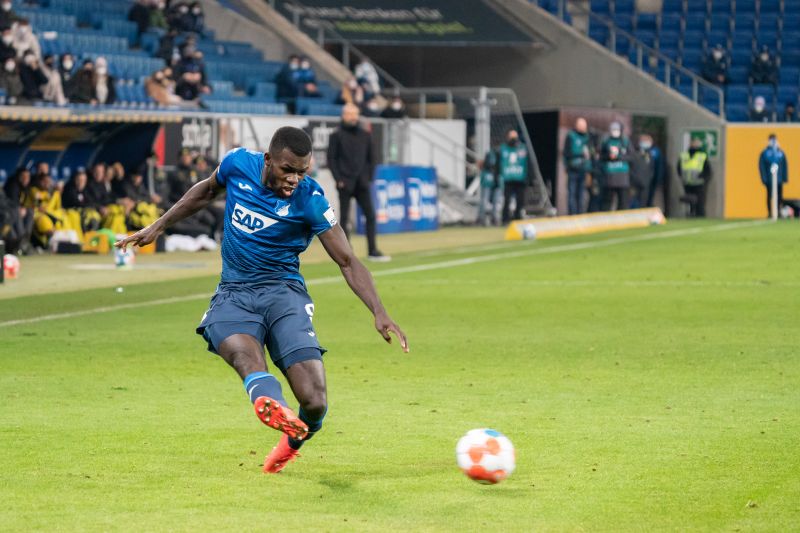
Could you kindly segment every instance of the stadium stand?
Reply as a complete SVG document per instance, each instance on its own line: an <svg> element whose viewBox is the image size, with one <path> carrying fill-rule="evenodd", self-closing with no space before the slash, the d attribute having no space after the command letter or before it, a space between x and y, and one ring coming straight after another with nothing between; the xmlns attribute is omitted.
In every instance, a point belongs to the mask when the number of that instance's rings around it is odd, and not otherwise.
<svg viewBox="0 0 800 533"><path fill-rule="evenodd" d="M800 2L788 0L754 0L750 1L712 0L664 0L661 12L657 14L638 12L634 0L591 0L589 5L591 13L588 36L604 46L609 46L611 31L601 20L611 23L614 29L630 33L643 44L655 49L684 67L700 75L703 59L713 46L721 43L730 58L729 81L725 88L725 116L730 121L747 121L747 112L756 96L764 96L770 108L780 111L787 103L797 104L800 81ZM748 72L755 53L764 45L768 47L778 66L778 85L755 85L748 80ZM625 56L633 63L637 63L636 50L627 39L617 36L615 53ZM557 0L531 0L555 15L566 8ZM700 103L715 113L720 111L718 102L710 98L701 98ZM677 90L684 94L693 89L687 85L678 85ZM659 72L649 72L660 78Z"/></svg>
<svg viewBox="0 0 800 533"><path fill-rule="evenodd" d="M144 86L145 80L155 71L164 67L164 60L156 56L164 30L159 28L150 28L137 39L137 24L128 20L128 14L133 4L131 0L44 0L37 5L21 5L14 10L19 16L29 20L41 45L43 55L71 53L76 57L74 69L79 69L83 59L95 59L101 55L108 60L109 73L116 80L117 101L109 107L124 109L136 108L157 109L162 107L149 97ZM283 58L264 59L261 52L249 43L217 40L212 30L206 29L197 35L196 50L202 53L209 86L213 94L203 96L201 109L219 113L284 114L291 108L287 99L278 97L275 84L276 78L284 66ZM319 81L320 96L312 101L301 100L293 109L299 114L339 115L341 107L335 103L339 91L326 82ZM176 40L176 45L182 42L188 34L183 32ZM49 102L35 102L36 106L54 106ZM70 104L68 106L82 108L86 105Z"/></svg>

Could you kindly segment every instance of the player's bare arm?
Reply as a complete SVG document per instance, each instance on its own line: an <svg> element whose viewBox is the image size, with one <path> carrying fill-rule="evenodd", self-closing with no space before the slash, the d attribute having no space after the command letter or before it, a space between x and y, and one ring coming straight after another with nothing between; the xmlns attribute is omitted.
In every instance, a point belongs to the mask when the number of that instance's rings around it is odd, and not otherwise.
<svg viewBox="0 0 800 533"><path fill-rule="evenodd" d="M397 337L404 352L408 353L409 349L406 336L399 327L389 316L379 298L371 275L367 268L362 264L354 254L340 225L336 225L318 236L328 254L337 264L340 268L343 276L352 290L365 304L375 317L375 327L385 340L390 343L391 339L390 333L394 333Z"/></svg>
<svg viewBox="0 0 800 533"><path fill-rule="evenodd" d="M151 243L170 226L194 214L209 205L216 197L224 187L219 184L216 178L218 170L217 168L208 178L197 183L188 190L180 200L158 219L148 226L130 236L115 243L115 246L124 250L130 245L144 246Z"/></svg>

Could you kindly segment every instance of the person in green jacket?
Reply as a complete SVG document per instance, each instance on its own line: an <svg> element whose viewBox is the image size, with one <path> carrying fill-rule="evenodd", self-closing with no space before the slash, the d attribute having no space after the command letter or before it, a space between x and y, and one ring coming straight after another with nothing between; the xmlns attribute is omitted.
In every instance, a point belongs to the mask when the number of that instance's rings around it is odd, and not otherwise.
<svg viewBox="0 0 800 533"><path fill-rule="evenodd" d="M504 195L502 220L505 225L511 220L510 205L511 198L514 198L515 203L513 219L517 220L522 218L522 210L524 206L524 195L528 174L528 161L529 155L526 146L520 142L518 132L514 129L510 129L506 134L506 142L501 145L498 150L498 179L503 183Z"/></svg>
<svg viewBox="0 0 800 533"><path fill-rule="evenodd" d="M588 181L587 176L591 169L592 164L587 122L585 118L581 117L576 120L574 129L569 131L565 139L562 155L568 178L568 214L573 215L583 213L583 193Z"/></svg>
<svg viewBox="0 0 800 533"><path fill-rule="evenodd" d="M479 225L494 225L498 223L497 217L498 213L498 197L502 184L499 180L497 165L497 155L494 150L489 150L486 154L483 161L479 161L480 173L480 190L478 214L476 223Z"/></svg>

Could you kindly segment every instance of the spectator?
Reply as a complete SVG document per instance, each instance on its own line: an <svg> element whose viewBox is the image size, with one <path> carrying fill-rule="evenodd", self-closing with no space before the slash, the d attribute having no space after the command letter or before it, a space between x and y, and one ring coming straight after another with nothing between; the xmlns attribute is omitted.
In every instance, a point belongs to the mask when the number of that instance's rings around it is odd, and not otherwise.
<svg viewBox="0 0 800 533"><path fill-rule="evenodd" d="M194 2L191 6L190 13L191 27L190 31L197 33L202 33L204 30L204 15L202 7L200 2Z"/></svg>
<svg viewBox="0 0 800 533"><path fill-rule="evenodd" d="M175 171L168 174L168 185L167 206L173 206L194 184L210 175L205 158L193 158L191 151L187 149L182 149L179 155L179 162ZM224 224L224 210L217 207L212 204L172 227L171 232L177 234L183 234L193 236L204 235L213 236L216 240L221 235L221 231Z"/></svg>
<svg viewBox="0 0 800 533"><path fill-rule="evenodd" d="M508 224L512 219L510 207L512 197L515 203L513 219L517 220L522 218L525 198L525 188L528 176L528 160L529 156L525 145L519 141L519 133L514 129L509 129L506 134L506 142L500 146L498 153L498 180L502 181L504 188L504 197L502 215L503 224Z"/></svg>
<svg viewBox="0 0 800 533"><path fill-rule="evenodd" d="M700 217L705 217L705 205L707 185L711 178L711 170L708 160L708 156L703 147L703 141L699 138L695 137L691 139L689 150L681 153L677 166L677 172L682 181L686 195L684 199L690 206L689 216Z"/></svg>
<svg viewBox="0 0 800 533"><path fill-rule="evenodd" d="M199 97L202 91L201 80L201 75L194 66L192 70L184 71L179 82L177 84L175 88L175 93L185 102L199 103Z"/></svg>
<svg viewBox="0 0 800 533"><path fill-rule="evenodd" d="M373 96L380 94L381 90L379 77L376 69L366 58L362 58L360 62L356 66L354 72L355 77L365 90L367 100Z"/></svg>
<svg viewBox="0 0 800 533"><path fill-rule="evenodd" d="M70 94L70 101L76 103L88 103L97 104L96 93L96 75L93 61L89 59L84 60L80 69L75 75L71 83L68 93Z"/></svg>
<svg viewBox="0 0 800 533"><path fill-rule="evenodd" d="M768 145L761 153L759 159L759 167L761 182L766 187L767 195L768 218L772 218L772 195L773 173L777 188L777 208L779 214L783 203L783 185L788 182L788 163L785 154L779 145L775 133L769 135L768 141Z"/></svg>
<svg viewBox="0 0 800 533"><path fill-rule="evenodd" d="M108 229L116 233L126 233L127 229L125 223L125 212L123 207L115 203L111 180L112 180L114 172L109 172L104 162L97 162L92 169L92 178L88 184L86 193L90 203L98 212L101 216L101 227Z"/></svg>
<svg viewBox="0 0 800 533"><path fill-rule="evenodd" d="M749 79L752 84L764 84L777 85L778 79L778 69L774 59L769 50L768 46L764 45L761 49L758 54L753 56L750 67L749 74Z"/></svg>
<svg viewBox="0 0 800 533"><path fill-rule="evenodd" d="M189 6L185 3L181 2L172 6L167 17L168 22L171 27L176 29L180 32L189 32L193 31L193 25L194 21Z"/></svg>
<svg viewBox="0 0 800 533"><path fill-rule="evenodd" d="M292 53L286 63L276 77L277 89L277 95L279 99L293 99L297 97L298 87L297 83L299 74L300 64L300 57Z"/></svg>
<svg viewBox="0 0 800 533"><path fill-rule="evenodd" d="M8 58L17 58L17 52L14 46L14 34L12 28L8 27L2 28L2 36L0 42L0 62L5 62Z"/></svg>
<svg viewBox="0 0 800 533"><path fill-rule="evenodd" d="M160 105L167 106L174 106L183 104L183 100L174 93L174 82L168 79L163 69L157 71L145 81L145 88L149 96Z"/></svg>
<svg viewBox="0 0 800 533"><path fill-rule="evenodd" d="M42 69L36 56L29 50L24 55L19 74L23 87L23 98L29 101L43 100L42 87L48 83L48 78Z"/></svg>
<svg viewBox="0 0 800 533"><path fill-rule="evenodd" d="M405 106L403 100L398 96L394 96L389 105L385 107L380 116L383 118L391 119L395 119L404 118L406 115L406 111Z"/></svg>
<svg viewBox="0 0 800 533"><path fill-rule="evenodd" d="M702 77L711 83L719 85L726 85L728 82L728 75L729 63L727 53L721 44L717 44L705 58L702 67Z"/></svg>
<svg viewBox="0 0 800 533"><path fill-rule="evenodd" d="M32 180L32 184L23 198L23 206L33 210L34 227L33 239L38 246L46 248L55 230L65 228L68 224L66 214L62 208L60 191L53 181L49 171L49 166L39 164L39 170Z"/></svg>
<svg viewBox="0 0 800 533"><path fill-rule="evenodd" d="M34 211L22 205L24 199L30 186L31 178L30 171L24 167L19 167L16 171L5 183L3 189L7 200L10 229L6 236L6 242L9 253L21 252L25 254L29 252L33 228Z"/></svg>
<svg viewBox="0 0 800 533"><path fill-rule="evenodd" d="M367 117L372 118L380 117L382 111L380 102L377 98L373 97L366 102L363 107L362 112L363 116Z"/></svg>
<svg viewBox="0 0 800 533"><path fill-rule="evenodd" d="M749 120L752 122L771 122L772 115L771 110L766 109L766 99L762 96L756 96L753 101L753 105L749 113Z"/></svg>
<svg viewBox="0 0 800 533"><path fill-rule="evenodd" d="M17 67L16 59L10 58L5 61L3 70L0 74L0 88L6 93L6 105L12 105L17 104L23 93L23 85Z"/></svg>
<svg viewBox="0 0 800 533"><path fill-rule="evenodd" d="M0 4L0 28L11 28L14 24L20 20L20 17L14 12L12 8L12 4L11 0L3 0Z"/></svg>
<svg viewBox="0 0 800 533"><path fill-rule="evenodd" d="M106 179L109 183L111 188L112 201L119 203L122 199L126 198L125 181L125 170L123 166L120 162L115 162L115 163L108 165L106 171Z"/></svg>
<svg viewBox="0 0 800 533"><path fill-rule="evenodd" d="M17 57L22 58L26 52L30 51L33 52L36 58L41 58L41 48L38 39L34 34L30 25L29 21L25 19L21 19L17 24L14 33L14 46L17 51Z"/></svg>
<svg viewBox="0 0 800 533"><path fill-rule="evenodd" d="M56 62L56 56L49 54L44 57L42 67L42 71L47 78L47 82L42 89L43 97L44 100L55 104L61 106L65 105L67 101L64 92L62 77Z"/></svg>
<svg viewBox="0 0 800 533"><path fill-rule="evenodd" d="M365 101L364 91L356 79L353 77L347 80L343 85L339 96L336 102L343 105L346 104L353 104L361 108Z"/></svg>
<svg viewBox="0 0 800 533"><path fill-rule="evenodd" d="M81 232L95 231L100 229L101 217L98 211L91 203L88 191L88 179L85 167L79 167L65 186L62 197L62 207L66 209L68 214L75 213L76 218L80 220Z"/></svg>
<svg viewBox="0 0 800 533"><path fill-rule="evenodd" d="M795 106L795 104L791 102L787 102L784 108L784 112L781 118L781 122L785 122L790 123L798 121L798 118Z"/></svg>
<svg viewBox="0 0 800 533"><path fill-rule="evenodd" d="M349 240L350 201L354 198L363 211L366 221L366 228L369 258L378 261L386 261L391 259L378 250L376 242L376 224L375 211L372 203L371 186L375 162L371 135L359 126L359 108L352 104L346 104L342 111L340 127L331 134L327 154L327 161L338 189L340 204L340 223Z"/></svg>
<svg viewBox="0 0 800 533"><path fill-rule="evenodd" d="M159 47L154 56L164 59L165 63L170 63L175 52L176 40L179 34L175 28L170 28L167 33L162 36L159 41Z"/></svg>
<svg viewBox="0 0 800 533"><path fill-rule="evenodd" d="M139 46L142 34L147 31L148 27L150 24L151 9L149 0L135 0L128 13L127 20L135 23L137 27L136 46Z"/></svg>
<svg viewBox="0 0 800 533"><path fill-rule="evenodd" d="M588 126L585 118L579 117L576 121L573 129L568 132L565 140L562 155L568 179L568 214L574 215L583 213L583 193L590 179L589 174L592 165L589 143Z"/></svg>
<svg viewBox="0 0 800 533"><path fill-rule="evenodd" d="M134 172L125 179L124 186L124 195L133 202L133 206L128 216L128 227L131 229L140 229L149 225L157 219L160 215L160 211L156 205L162 200L158 195L150 194L146 184L144 182L143 175L139 172Z"/></svg>
<svg viewBox="0 0 800 533"><path fill-rule="evenodd" d="M94 98L98 104L105 105L110 105L116 102L116 94L115 81L113 77L109 75L107 61L104 57L98 57L95 66L94 93Z"/></svg>
<svg viewBox="0 0 800 533"><path fill-rule="evenodd" d="M154 28L160 30L167 30L169 26L167 20L165 13L165 3L162 1L157 1L149 11L149 28Z"/></svg>
<svg viewBox="0 0 800 533"><path fill-rule="evenodd" d="M664 165L663 156L660 148L654 145L652 136L645 134L639 139L639 151L643 153L648 153L653 166L653 172L650 181L647 185L647 196L646 203L639 207L653 207L654 203L655 192L659 187L663 187L664 179Z"/></svg>

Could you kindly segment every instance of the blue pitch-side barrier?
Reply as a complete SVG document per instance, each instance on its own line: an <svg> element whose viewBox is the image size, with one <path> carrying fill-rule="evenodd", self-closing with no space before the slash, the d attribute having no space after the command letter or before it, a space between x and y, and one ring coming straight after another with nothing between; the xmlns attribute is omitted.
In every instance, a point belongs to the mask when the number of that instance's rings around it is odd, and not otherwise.
<svg viewBox="0 0 800 533"><path fill-rule="evenodd" d="M393 233L417 231L430 231L438 229L438 199L437 178L435 168L431 167L384 165L378 165L375 171L372 187L372 198L375 209L378 233ZM365 222L362 211L358 209L357 233L365 234Z"/></svg>

